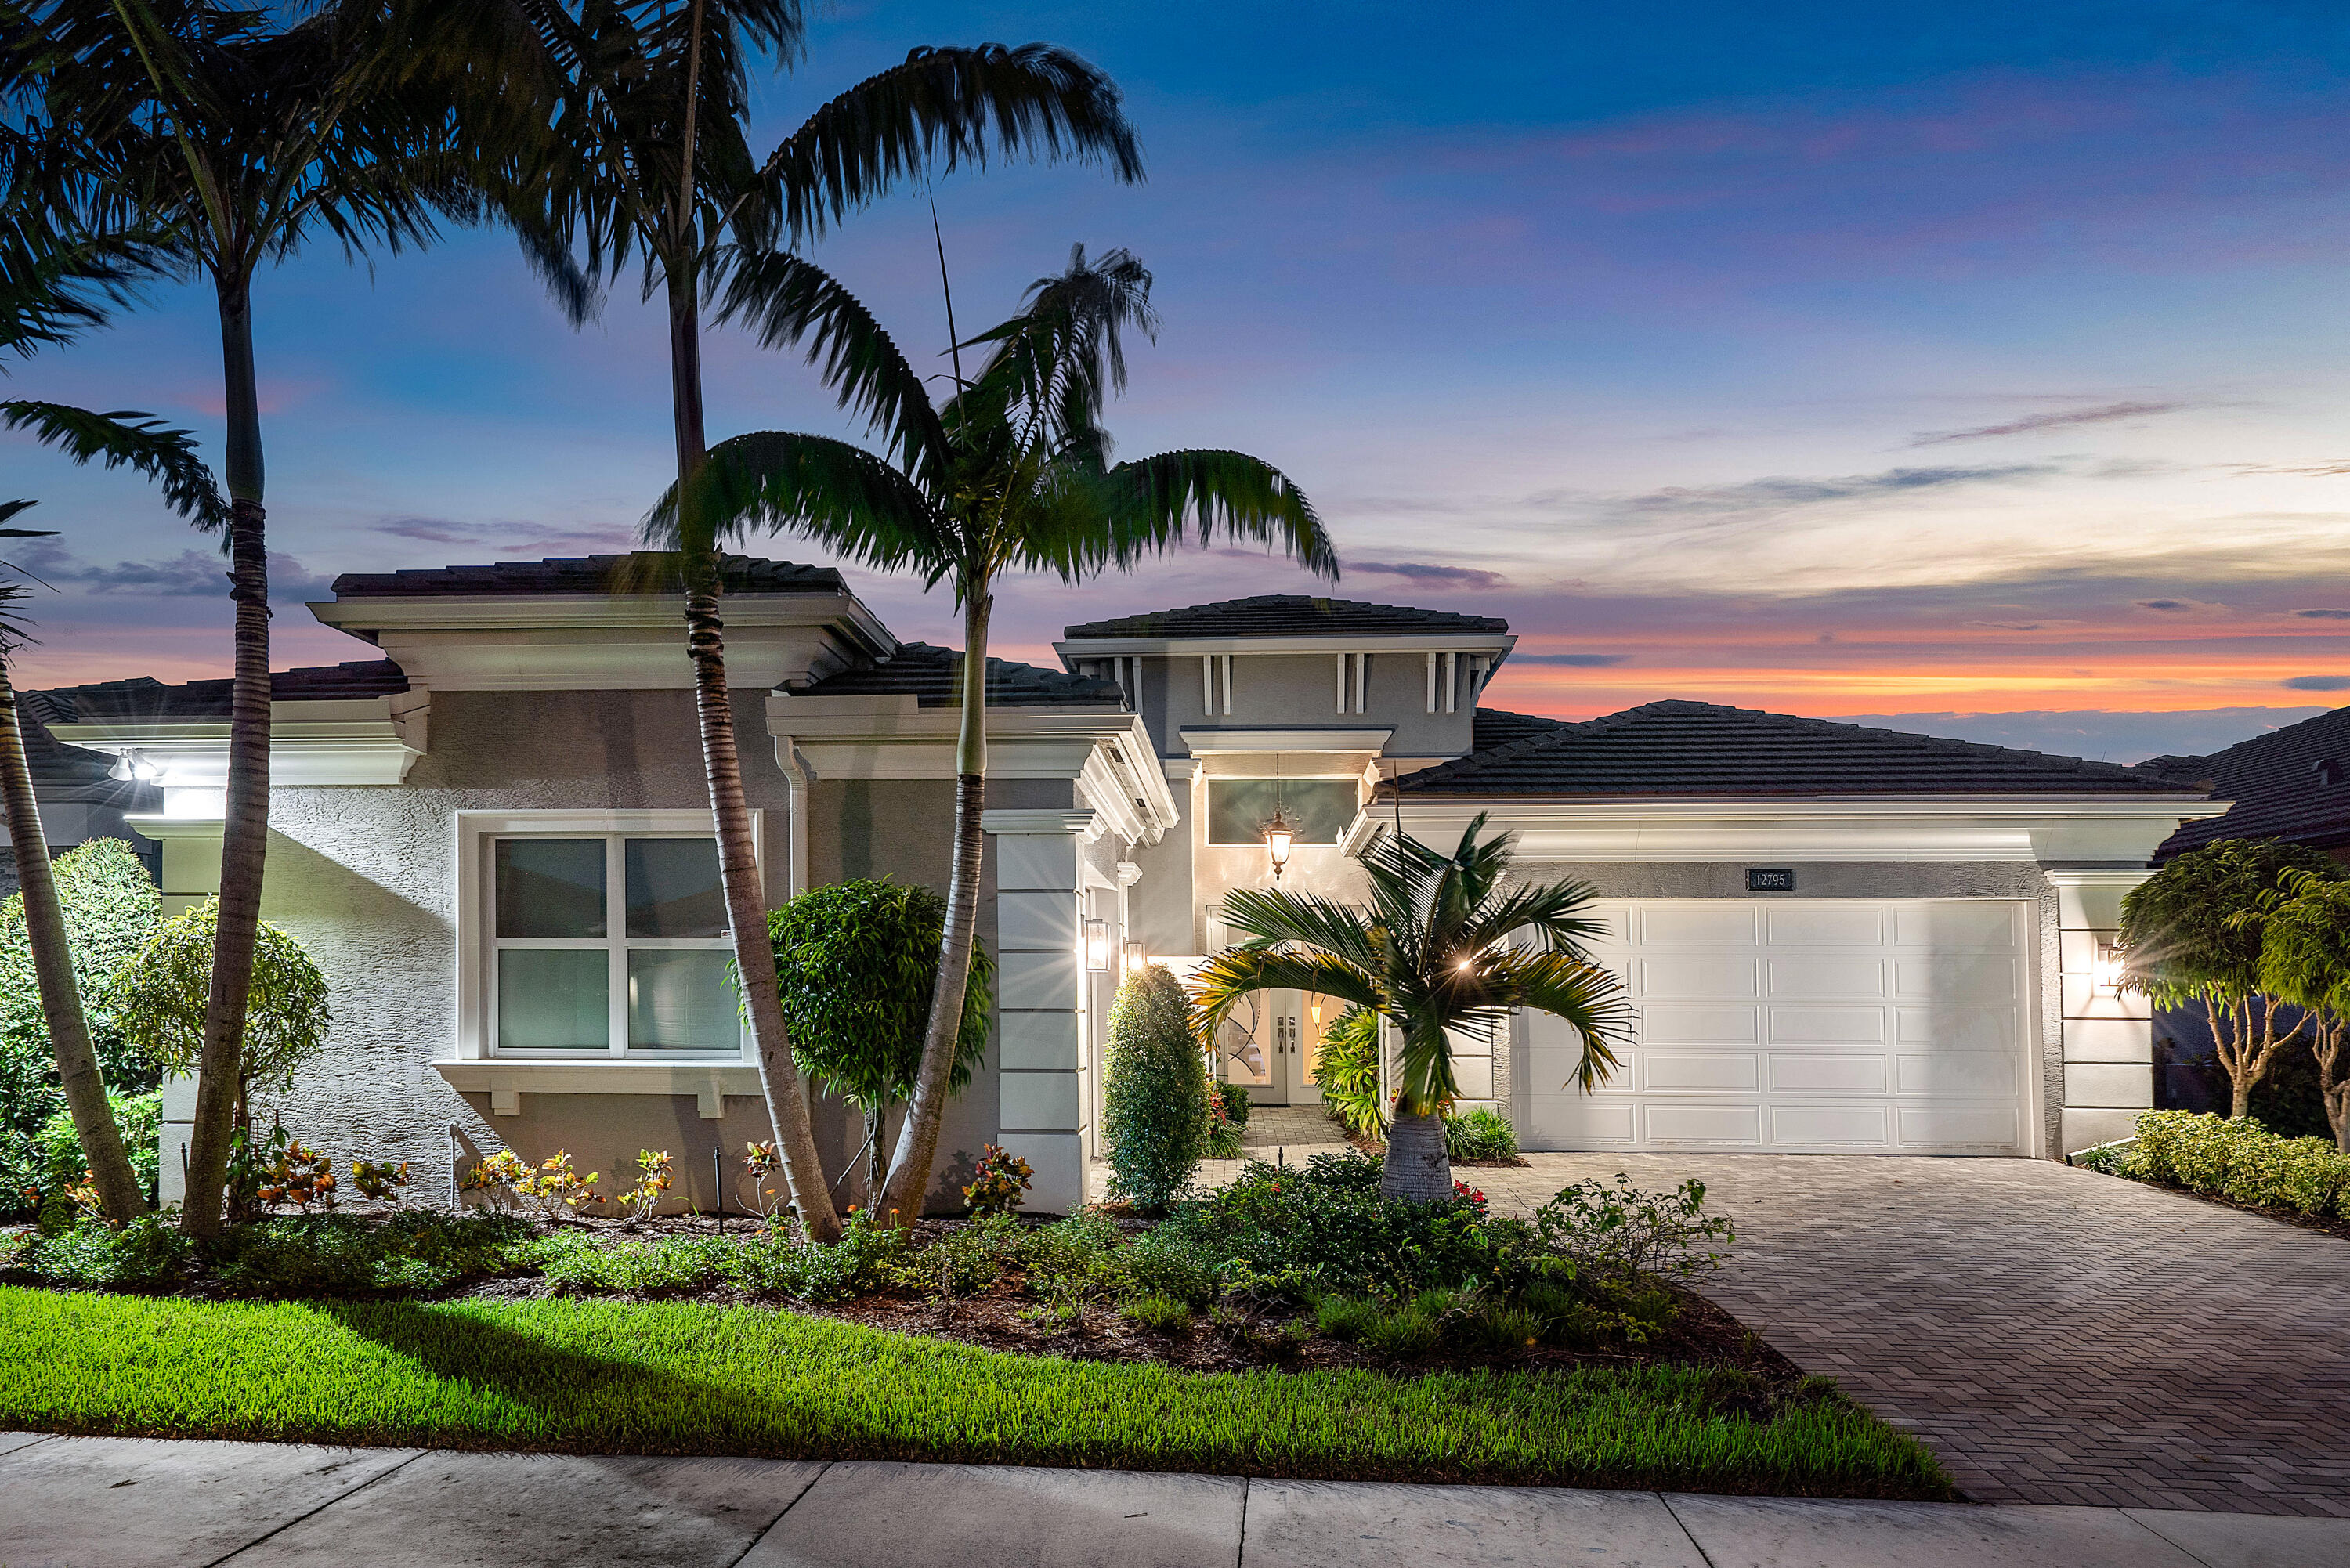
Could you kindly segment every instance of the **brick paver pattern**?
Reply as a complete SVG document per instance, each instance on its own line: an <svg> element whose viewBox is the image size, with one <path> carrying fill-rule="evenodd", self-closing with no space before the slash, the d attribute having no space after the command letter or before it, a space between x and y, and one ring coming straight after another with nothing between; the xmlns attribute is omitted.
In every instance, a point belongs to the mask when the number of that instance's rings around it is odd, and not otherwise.
<svg viewBox="0 0 2350 1568"><path fill-rule="evenodd" d="M1702 1287L1805 1370L1835 1376L1849 1392L1929 1444L1968 1497L1981 1501L2350 1516L2350 1241L2134 1183L2039 1160L1843 1157L1544 1154L1524 1168L1472 1173L1497 1208L1532 1205L1573 1179L1623 1171L1642 1187L1669 1187L1692 1175L1708 1183L1708 1204L1736 1218L1735 1262Z"/></svg>

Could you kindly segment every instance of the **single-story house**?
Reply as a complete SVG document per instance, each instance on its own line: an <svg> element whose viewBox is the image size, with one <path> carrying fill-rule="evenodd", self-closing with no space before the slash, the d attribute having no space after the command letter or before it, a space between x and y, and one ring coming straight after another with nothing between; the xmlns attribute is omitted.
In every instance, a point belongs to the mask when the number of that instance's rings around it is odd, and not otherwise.
<svg viewBox="0 0 2350 1568"><path fill-rule="evenodd" d="M1659 702L1574 724L1478 705L1515 642L1499 618L1296 596L1261 597L1067 627L1057 670L993 659L982 937L1000 958L996 1030L984 1070L949 1114L936 1196L945 1200L991 1140L1031 1160L1040 1212L1096 1197L1104 1023L1121 966L1145 958L1181 964L1222 946L1224 893L1275 878L1263 826L1277 810L1298 829L1281 885L1347 897L1360 888L1357 851L1383 829L1445 842L1480 813L1518 836L1530 873L1593 881L1610 930L1598 953L1627 978L1638 1025L1621 1073L1589 1096L1563 1088L1572 1043L1551 1019L1519 1018L1502 1039L1460 1042L1467 1095L1511 1116L1526 1147L2051 1156L2113 1137L2152 1097L2147 1012L2099 982L2118 899L2179 826L2224 810L2201 787L2137 769L1690 702ZM676 1152L681 1200L709 1202L712 1167L769 1132L731 996L677 588L624 556L344 576L314 614L369 647L368 659L276 676L266 915L308 943L333 983L334 1047L281 1107L289 1127L333 1155L410 1159L429 1190L483 1151L506 1145L535 1159L562 1147L612 1183L642 1147ZM895 639L836 571L737 557L727 563L727 655L770 900L842 877L883 876L941 886L948 865L956 655ZM57 742L130 760L161 798L129 824L161 847L161 887L173 908L216 889L228 683L122 680L37 693L26 705ZM1270 1104L1310 1101L1325 1000L1277 993L1232 1021L1219 1044L1220 1071ZM816 1122L836 1169L854 1144L853 1117L826 1100ZM177 1084L167 1103L167 1193L193 1094Z"/></svg>

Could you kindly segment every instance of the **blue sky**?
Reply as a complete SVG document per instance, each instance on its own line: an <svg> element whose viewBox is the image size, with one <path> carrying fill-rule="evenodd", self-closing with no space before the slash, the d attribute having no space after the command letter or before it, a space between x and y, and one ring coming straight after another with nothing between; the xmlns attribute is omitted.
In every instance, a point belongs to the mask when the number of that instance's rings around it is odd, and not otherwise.
<svg viewBox="0 0 2350 1568"><path fill-rule="evenodd" d="M1231 444L1281 464L1317 500L1349 566L1340 595L1506 614L1523 641L1492 701L1575 717L1670 696L1844 716L2120 758L2211 747L2335 703L2350 686L2350 378L2343 265L2350 234L2350 26L2318 5L1841 6L847 5L814 12L806 64L763 91L765 138L914 44L1046 39L1086 53L1124 84L1151 173L1137 189L1084 169L1011 167L945 179L937 192L964 322L997 318L1075 243L1132 247L1155 269L1165 327L1113 421L1126 452ZM320 249L257 286L283 663L357 656L299 607L337 572L618 549L662 482L671 450L660 324L625 295L587 332L571 332L498 234L473 233L364 268ZM16 442L10 472L67 537L34 562L55 585L26 682L224 670L226 612L214 561L131 480L77 473ZM209 299L189 289L16 372L11 389L218 425L217 351ZM858 215L818 253L910 345L943 345L927 206L911 192ZM722 333L710 347L711 428L847 431L805 367ZM1087 587L1084 617L1310 586L1280 562L1210 551ZM1040 658L1076 601L1042 582L1007 587L997 619L1005 651ZM901 580L858 584L902 636L951 639L949 607Z"/></svg>

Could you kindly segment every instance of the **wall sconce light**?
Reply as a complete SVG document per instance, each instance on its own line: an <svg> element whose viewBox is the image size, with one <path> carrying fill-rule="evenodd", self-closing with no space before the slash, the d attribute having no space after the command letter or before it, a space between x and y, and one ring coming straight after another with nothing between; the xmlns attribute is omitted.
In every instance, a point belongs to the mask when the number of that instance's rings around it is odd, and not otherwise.
<svg viewBox="0 0 2350 1568"><path fill-rule="evenodd" d="M2125 976L2126 968L2124 950L2116 943L2101 943L2097 948L2091 972L2093 990L2108 995L2116 994Z"/></svg>
<svg viewBox="0 0 2350 1568"><path fill-rule="evenodd" d="M1264 829L1264 841L1268 850L1274 873L1277 881L1282 878L1295 839L1295 829L1278 807L1275 814Z"/></svg>
<svg viewBox="0 0 2350 1568"><path fill-rule="evenodd" d="M1123 948L1125 971L1130 974L1139 972L1148 964L1143 942L1133 938L1124 941Z"/></svg>
<svg viewBox="0 0 2350 1568"><path fill-rule="evenodd" d="M1093 917L1083 921L1084 950L1087 970L1098 972L1107 971L1110 963L1110 943L1107 920Z"/></svg>

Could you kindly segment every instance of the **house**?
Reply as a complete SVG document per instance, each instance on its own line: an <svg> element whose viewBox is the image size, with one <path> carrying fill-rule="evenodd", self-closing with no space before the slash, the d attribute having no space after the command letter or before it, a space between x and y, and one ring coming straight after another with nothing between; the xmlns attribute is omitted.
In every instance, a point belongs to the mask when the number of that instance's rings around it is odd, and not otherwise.
<svg viewBox="0 0 2350 1568"><path fill-rule="evenodd" d="M2276 837L2325 850L2338 859L2350 857L2350 708L2342 708L2267 732L2207 756L2162 756L2140 765L2178 781L2197 784L2232 803L2225 813L2186 823L2158 848L2158 864L2183 852L2223 839Z"/></svg>
<svg viewBox="0 0 2350 1568"><path fill-rule="evenodd" d="M947 1195L991 1140L1033 1163L1037 1210L1064 1210L1094 1196L1103 1030L1120 968L1146 957L1182 965L1223 943L1218 907L1235 886L1354 893L1364 844L1392 828L1442 842L1480 815L1517 834L1535 873L1590 878L1638 1012L1638 1035L1614 1083L1587 1097L1561 1088L1571 1044L1551 1020L1522 1017L1501 1038L1459 1041L1465 1093L1512 1116L1528 1147L2050 1155L2105 1139L2151 1099L2147 1019L2093 973L2120 898L2178 826L2223 810L2198 786L2134 769L1695 703L1660 702L1574 724L1478 705L1515 642L1498 618L1293 596L1265 596L1067 627L1057 670L990 660L991 753L981 934L1000 960L996 1032L985 1068L948 1114L937 1195ZM717 1163L769 1130L732 1000L677 586L656 557L604 557L342 576L315 615L369 646L372 658L276 676L266 916L303 939L331 979L335 1045L281 1108L290 1127L330 1153L411 1160L430 1189L496 1146L618 1174L641 1147L677 1150L678 1198L706 1204ZM736 557L725 565L728 649L744 775L771 901L843 877L941 883L948 860L958 672L951 651L897 640L835 571ZM161 808L130 819L161 851L167 905L182 908L217 887L227 684L129 680L51 691L27 702L53 738L159 774ZM1276 993L1232 1020L1217 1044L1220 1071L1271 1103L1310 1101L1325 999ZM819 1139L839 1170L857 1134L846 1107L818 1104ZM167 1102L165 1181L174 1183L192 1091L175 1084ZM1262 830L1275 812L1296 826L1295 847L1276 868Z"/></svg>

